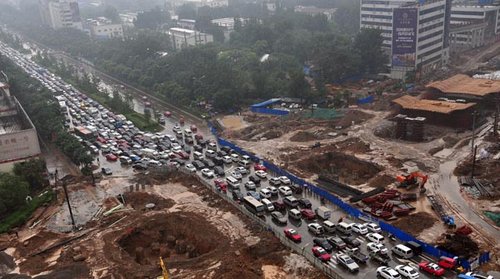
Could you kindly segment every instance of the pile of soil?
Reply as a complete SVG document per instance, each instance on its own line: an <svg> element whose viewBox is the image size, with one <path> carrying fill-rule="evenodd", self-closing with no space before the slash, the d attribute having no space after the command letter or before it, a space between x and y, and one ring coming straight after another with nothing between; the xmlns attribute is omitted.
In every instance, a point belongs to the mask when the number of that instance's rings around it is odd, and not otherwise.
<svg viewBox="0 0 500 279"><path fill-rule="evenodd" d="M437 248L447 251L451 253L460 257L467 257L476 256L479 251L479 247L477 243L468 236L453 234L455 235L444 235L444 239L441 239L438 243Z"/></svg>
<svg viewBox="0 0 500 279"><path fill-rule="evenodd" d="M290 141L297 142L304 142L316 140L318 140L321 138L316 135L310 132L306 131L299 131L299 132L294 135L295 136L290 137Z"/></svg>
<svg viewBox="0 0 500 279"><path fill-rule="evenodd" d="M159 210L172 207L176 203L170 199L166 199L160 196L146 192L128 192L124 194L125 203L132 206L135 210L146 210L145 205L151 203L155 204L154 210Z"/></svg>
<svg viewBox="0 0 500 279"><path fill-rule="evenodd" d="M387 174L380 174L370 180L368 184L371 187L377 188L381 187L385 187L395 182L396 180L395 178Z"/></svg>
<svg viewBox="0 0 500 279"><path fill-rule="evenodd" d="M350 138L346 140L335 144L337 148L343 151L348 151L357 154L362 154L371 151L370 146L370 145L361 140L357 138Z"/></svg>
<svg viewBox="0 0 500 279"><path fill-rule="evenodd" d="M384 169L383 167L373 163L359 159L354 156L338 152L328 152L302 159L291 165L294 172L301 173L306 172L310 176L314 174L321 174L339 176L339 181L353 185L359 185L364 183L368 180L372 178L378 173Z"/></svg>
<svg viewBox="0 0 500 279"><path fill-rule="evenodd" d="M354 125L359 124L368 120L370 119L375 115L370 114L357 110L348 110L342 118L338 121L337 120L336 126L342 126L340 127L345 128L349 127L354 124Z"/></svg>
<svg viewBox="0 0 500 279"><path fill-rule="evenodd" d="M414 235L418 235L424 230L433 226L435 222L437 222L436 218L430 214L426 212L417 212L419 213L412 214L405 217L402 217L393 223L393 225L410 234Z"/></svg>

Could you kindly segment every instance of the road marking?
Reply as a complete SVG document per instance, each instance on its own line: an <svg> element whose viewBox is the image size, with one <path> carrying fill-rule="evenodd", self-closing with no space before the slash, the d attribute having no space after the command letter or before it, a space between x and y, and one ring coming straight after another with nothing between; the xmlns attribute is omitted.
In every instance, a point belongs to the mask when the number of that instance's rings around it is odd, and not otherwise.
<svg viewBox="0 0 500 279"><path fill-rule="evenodd" d="M360 237L355 238L361 243L365 243L365 239Z"/></svg>

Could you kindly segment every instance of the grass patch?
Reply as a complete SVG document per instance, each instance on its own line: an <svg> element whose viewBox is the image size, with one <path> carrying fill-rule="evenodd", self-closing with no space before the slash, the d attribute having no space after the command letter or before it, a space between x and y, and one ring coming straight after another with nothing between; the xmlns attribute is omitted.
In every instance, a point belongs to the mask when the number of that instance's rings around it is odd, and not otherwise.
<svg viewBox="0 0 500 279"><path fill-rule="evenodd" d="M34 197L31 202L27 203L27 204L20 208L9 215L0 222L0 233L8 232L12 228L24 224L31 216L36 209L42 205L51 201L54 197L54 193L50 190L43 194L44 195Z"/></svg>
<svg viewBox="0 0 500 279"><path fill-rule="evenodd" d="M153 120L149 120L143 115L136 112L128 112L122 114L129 120L134 123L135 126L140 129L143 130L151 132L158 132L162 130L162 126L157 123Z"/></svg>

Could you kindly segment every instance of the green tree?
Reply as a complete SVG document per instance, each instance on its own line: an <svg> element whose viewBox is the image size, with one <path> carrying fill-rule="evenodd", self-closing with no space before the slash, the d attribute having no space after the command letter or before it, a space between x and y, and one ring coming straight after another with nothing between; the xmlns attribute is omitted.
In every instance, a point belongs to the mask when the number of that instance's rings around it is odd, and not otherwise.
<svg viewBox="0 0 500 279"><path fill-rule="evenodd" d="M114 6L108 5L104 8L104 16L109 19L114 23L120 23L121 21L119 14L117 10Z"/></svg>
<svg viewBox="0 0 500 279"><path fill-rule="evenodd" d="M28 183L18 176L13 175L8 173L0 173L0 215L4 214L9 211L16 209L24 204L25 204L25 199L29 194L29 187Z"/></svg>
<svg viewBox="0 0 500 279"><path fill-rule="evenodd" d="M338 6L334 16L334 21L336 25L340 32L352 34L356 34L359 30L360 24L360 1L344 1Z"/></svg>
<svg viewBox="0 0 500 279"><path fill-rule="evenodd" d="M38 159L31 159L28 161L14 164L13 173L22 178L29 183L31 189L41 188L45 184L46 180L43 175L46 173L46 165L44 160Z"/></svg>
<svg viewBox="0 0 500 279"><path fill-rule="evenodd" d="M354 47L357 51L360 56L362 62L361 65L361 70L364 72L373 73L377 73L384 65L387 61L387 58L381 48L382 47L383 39L381 35L381 31L376 29L362 29L356 36L354 43Z"/></svg>

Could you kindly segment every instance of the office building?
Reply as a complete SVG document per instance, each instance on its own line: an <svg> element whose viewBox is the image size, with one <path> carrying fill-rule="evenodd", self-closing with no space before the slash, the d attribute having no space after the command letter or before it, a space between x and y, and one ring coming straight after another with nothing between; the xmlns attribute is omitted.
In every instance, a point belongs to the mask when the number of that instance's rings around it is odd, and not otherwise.
<svg viewBox="0 0 500 279"><path fill-rule="evenodd" d="M104 17L100 17L96 19L87 19L86 26L89 31L91 37L98 40L102 40L116 38L120 38L120 39L124 37L122 24L118 23L118 24L114 23L110 20Z"/></svg>
<svg viewBox="0 0 500 279"><path fill-rule="evenodd" d="M81 21L78 3L77 0L39 0L39 7L41 16L43 23L49 26L54 29L69 28L73 28L81 30L83 29L82 21Z"/></svg>
<svg viewBox="0 0 500 279"><path fill-rule="evenodd" d="M173 48L176 50L180 50L186 47L201 45L213 42L213 37L212 35L193 30L186 29L180 28L170 28L168 33L172 42Z"/></svg>
<svg viewBox="0 0 500 279"><path fill-rule="evenodd" d="M390 77L403 79L408 72L415 71L420 74L431 71L448 62L449 54L449 44L448 40L449 28L449 20L451 12L451 0L361 0L360 23L360 28L369 28L381 30L383 40L383 48L390 57L389 63L391 71Z"/></svg>
<svg viewBox="0 0 500 279"><path fill-rule="evenodd" d="M34 126L24 110L15 97L10 95L9 86L7 83L0 82L0 172L10 172L15 164L34 158L37 158L41 153L36 130Z"/></svg>
<svg viewBox="0 0 500 279"><path fill-rule="evenodd" d="M230 34L234 31L236 22L235 18L230 17L232 18L220 18L211 20L212 23L222 28L226 42L230 38ZM238 18L237 21L243 26L247 23L248 19L244 18Z"/></svg>

